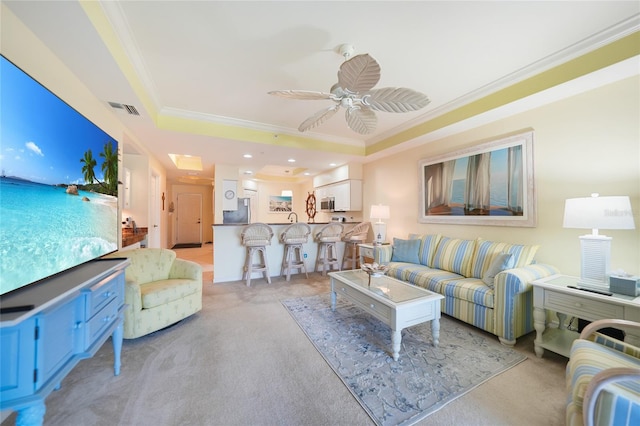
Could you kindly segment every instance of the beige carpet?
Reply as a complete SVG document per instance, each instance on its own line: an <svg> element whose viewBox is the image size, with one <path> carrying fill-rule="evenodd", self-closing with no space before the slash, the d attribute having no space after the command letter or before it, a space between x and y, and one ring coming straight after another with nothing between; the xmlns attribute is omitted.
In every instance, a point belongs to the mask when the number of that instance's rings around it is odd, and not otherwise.
<svg viewBox="0 0 640 426"><path fill-rule="evenodd" d="M280 303L281 299L325 293L329 291L328 278L313 273L308 280L296 278L289 283L278 277L270 286L260 279L254 279L250 288L239 282L220 284L204 283L204 310L172 327L135 340L124 340L121 376L113 377L113 359L110 341L101 348L94 358L82 361L65 379L60 390L52 393L47 400L46 425L371 425L372 421ZM564 369L567 359L549 352L540 360L533 353L533 333L519 340L515 349L527 355L529 359L478 387L422 421L423 425L564 425ZM2 425L14 424L15 418L13 414Z"/></svg>

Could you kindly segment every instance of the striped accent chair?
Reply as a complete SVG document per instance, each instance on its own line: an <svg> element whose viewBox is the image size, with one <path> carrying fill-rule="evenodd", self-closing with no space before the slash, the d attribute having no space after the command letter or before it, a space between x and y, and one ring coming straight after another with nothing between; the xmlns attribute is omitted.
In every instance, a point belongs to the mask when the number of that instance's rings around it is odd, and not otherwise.
<svg viewBox="0 0 640 426"><path fill-rule="evenodd" d="M558 273L556 268L549 265L535 264L533 259L539 246L531 246L488 241L483 239L468 240L448 237L437 234L425 235L410 235L408 240L394 238L393 245L381 246L376 261L389 266L387 275L444 295L441 308L442 312L498 336L503 344L513 346L518 337L533 331L533 301L531 281Z"/></svg>
<svg viewBox="0 0 640 426"><path fill-rule="evenodd" d="M595 321L584 328L579 338L573 342L566 370L566 386L567 394L566 425L620 425L640 425L640 347L629 343L631 332L637 339L640 335L640 323L623 320L605 320ZM628 332L624 342L600 333L598 330L607 327L622 329Z"/></svg>

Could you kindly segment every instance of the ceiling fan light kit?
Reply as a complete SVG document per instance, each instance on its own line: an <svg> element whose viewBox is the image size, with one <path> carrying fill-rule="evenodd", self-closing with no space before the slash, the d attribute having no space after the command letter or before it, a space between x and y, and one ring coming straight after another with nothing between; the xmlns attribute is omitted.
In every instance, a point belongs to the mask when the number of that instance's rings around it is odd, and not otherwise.
<svg viewBox="0 0 640 426"><path fill-rule="evenodd" d="M428 105L430 101L426 95L411 89L390 87L377 89L372 88L379 82L381 69L377 61L368 54L362 54L351 57L354 50L353 46L349 44L344 44L339 47L340 54L346 58L338 72L338 82L332 86L329 93L324 92L297 90L288 90L270 91L269 94L292 99L305 100L333 100L335 104L316 113L301 123L298 130L304 132L320 125L333 116L340 107L344 108L347 125L354 131L360 134L369 134L376 130L377 118L374 111L399 113L416 111Z"/></svg>

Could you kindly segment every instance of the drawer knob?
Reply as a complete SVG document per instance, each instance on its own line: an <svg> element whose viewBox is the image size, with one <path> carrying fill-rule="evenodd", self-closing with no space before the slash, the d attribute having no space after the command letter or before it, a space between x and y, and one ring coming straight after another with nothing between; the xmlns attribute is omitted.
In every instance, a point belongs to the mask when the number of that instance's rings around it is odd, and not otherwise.
<svg viewBox="0 0 640 426"><path fill-rule="evenodd" d="M103 292L103 297L106 298L107 298L111 297L112 293L108 291L104 293Z"/></svg>
<svg viewBox="0 0 640 426"><path fill-rule="evenodd" d="M74 326L75 329L79 329L83 327L83 323L81 322L76 322Z"/></svg>
<svg viewBox="0 0 640 426"><path fill-rule="evenodd" d="M370 304L370 306L373 310L375 307L375 305L374 304Z"/></svg>

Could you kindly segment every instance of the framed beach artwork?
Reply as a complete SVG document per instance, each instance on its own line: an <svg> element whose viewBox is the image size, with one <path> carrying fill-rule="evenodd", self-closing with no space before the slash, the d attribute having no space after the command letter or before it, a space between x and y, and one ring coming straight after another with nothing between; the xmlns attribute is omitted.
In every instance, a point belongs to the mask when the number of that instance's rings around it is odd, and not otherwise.
<svg viewBox="0 0 640 426"><path fill-rule="evenodd" d="M534 184L533 153L533 130L488 142L469 148L433 158L421 160L419 164L420 183L419 206L419 222L426 223L536 227L536 201Z"/></svg>
<svg viewBox="0 0 640 426"><path fill-rule="evenodd" d="M269 198L269 213L288 213L293 211L292 196L271 195Z"/></svg>

